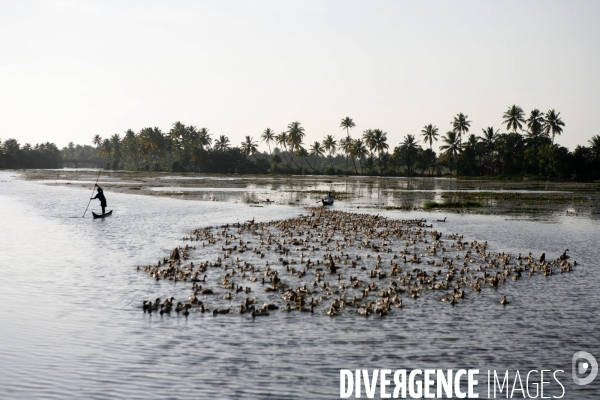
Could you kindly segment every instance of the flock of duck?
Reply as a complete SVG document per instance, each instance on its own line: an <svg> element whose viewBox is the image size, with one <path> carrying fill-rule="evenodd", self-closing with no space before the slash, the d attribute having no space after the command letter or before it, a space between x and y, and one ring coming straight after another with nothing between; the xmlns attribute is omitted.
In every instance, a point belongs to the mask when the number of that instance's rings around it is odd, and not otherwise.
<svg viewBox="0 0 600 400"><path fill-rule="evenodd" d="M178 301L173 297L142 301L143 312L164 314L176 313L187 317L191 312L219 314L234 312L256 316L267 316L274 311L293 313L298 312L317 313L335 316L343 313L384 316L396 309L401 309L408 300L424 297L429 292L437 299L453 306L485 288L496 288L525 275L567 273L578 263L569 261L568 248L555 260L548 261L543 253L539 258L528 255L489 252L487 242L465 241L460 234L447 235L434 229L423 219L397 220L375 215L330 210L323 208L308 208L309 214L294 218L261 223L252 220L245 223L198 229L182 239L191 243L176 248L168 255L154 264L136 268L146 272L157 281L167 280L189 285L190 295L186 301ZM502 305L510 304L507 296L502 296L497 302Z"/></svg>

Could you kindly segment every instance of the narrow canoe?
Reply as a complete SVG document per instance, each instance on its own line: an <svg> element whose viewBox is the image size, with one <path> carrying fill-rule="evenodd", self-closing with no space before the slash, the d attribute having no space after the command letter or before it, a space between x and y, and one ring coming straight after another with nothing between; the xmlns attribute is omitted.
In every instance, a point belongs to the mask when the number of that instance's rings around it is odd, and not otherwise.
<svg viewBox="0 0 600 400"><path fill-rule="evenodd" d="M104 214L97 214L93 212L92 213L94 219L99 218L104 218L112 215L112 210L108 212L107 212Z"/></svg>

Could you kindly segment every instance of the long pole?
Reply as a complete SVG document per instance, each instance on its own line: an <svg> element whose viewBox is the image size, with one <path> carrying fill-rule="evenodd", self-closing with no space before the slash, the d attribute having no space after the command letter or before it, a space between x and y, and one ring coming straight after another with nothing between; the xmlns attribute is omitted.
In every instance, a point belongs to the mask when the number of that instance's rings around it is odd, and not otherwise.
<svg viewBox="0 0 600 400"><path fill-rule="evenodd" d="M87 209L88 209L94 194L96 184L97 184L100 174L102 170L102 167L99 171L96 181L94 185L93 191L91 196L90 197L88 204L84 213L82 217L83 218L84 218L86 213L87 213Z"/></svg>

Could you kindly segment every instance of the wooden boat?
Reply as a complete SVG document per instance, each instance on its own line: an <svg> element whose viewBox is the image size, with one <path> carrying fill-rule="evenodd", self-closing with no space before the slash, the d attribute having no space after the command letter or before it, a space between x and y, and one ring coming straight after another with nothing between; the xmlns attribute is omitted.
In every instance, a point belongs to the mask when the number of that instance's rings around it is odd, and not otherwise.
<svg viewBox="0 0 600 400"><path fill-rule="evenodd" d="M97 214L92 211L93 219L100 218L104 218L112 215L112 211L114 211L112 210L108 212L107 212L104 214Z"/></svg>
<svg viewBox="0 0 600 400"><path fill-rule="evenodd" d="M334 201L333 198L331 201L327 201L323 199L321 200L323 205L324 206L328 206L333 205Z"/></svg>

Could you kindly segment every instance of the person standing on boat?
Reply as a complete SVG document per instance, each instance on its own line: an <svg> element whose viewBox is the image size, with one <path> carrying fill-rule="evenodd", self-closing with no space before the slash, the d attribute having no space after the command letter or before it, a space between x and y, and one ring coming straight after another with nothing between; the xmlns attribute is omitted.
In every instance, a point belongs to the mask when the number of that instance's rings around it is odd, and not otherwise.
<svg viewBox="0 0 600 400"><path fill-rule="evenodd" d="M92 198L95 199L99 199L100 201L101 206L102 210L102 215L106 214L105 213L105 209L107 206L106 198L105 197L103 193L103 189L99 186L96 184L95 183L95 187L97 187L97 193L95 197Z"/></svg>

